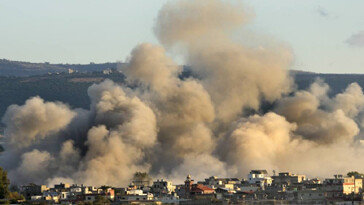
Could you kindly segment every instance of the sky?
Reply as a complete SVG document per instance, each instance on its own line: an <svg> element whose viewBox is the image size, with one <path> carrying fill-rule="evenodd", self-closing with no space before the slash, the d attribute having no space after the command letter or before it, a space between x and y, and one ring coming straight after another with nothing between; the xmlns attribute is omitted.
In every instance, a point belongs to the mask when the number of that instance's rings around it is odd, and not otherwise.
<svg viewBox="0 0 364 205"><path fill-rule="evenodd" d="M167 0L31 0L0 0L0 58L15 60L35 62L68 63L95 63L123 61L127 58L132 48L138 44L145 42L158 43L153 32L153 27L159 10ZM294 53L294 61L291 68L301 70L325 73L364 73L364 0L242 0L255 14L254 20L248 24L246 29L273 39L277 39L289 45Z"/></svg>

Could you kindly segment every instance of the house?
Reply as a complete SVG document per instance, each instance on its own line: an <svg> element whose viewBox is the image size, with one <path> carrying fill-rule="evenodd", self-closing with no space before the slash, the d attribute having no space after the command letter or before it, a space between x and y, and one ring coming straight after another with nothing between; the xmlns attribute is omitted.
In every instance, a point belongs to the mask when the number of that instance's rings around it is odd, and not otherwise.
<svg viewBox="0 0 364 205"><path fill-rule="evenodd" d="M131 194L119 196L117 196L116 201L123 202L134 202L145 201L143 202L149 201L153 201L154 199L154 198L153 194L149 193L144 194L144 193L142 194Z"/></svg>
<svg viewBox="0 0 364 205"><path fill-rule="evenodd" d="M88 187L84 187L83 190L84 194L101 193L102 190L97 188L93 186L86 186Z"/></svg>
<svg viewBox="0 0 364 205"><path fill-rule="evenodd" d="M212 176L206 179L205 180L205 185L206 185L213 188L221 186L225 184L227 182L224 179L216 177L217 176Z"/></svg>
<svg viewBox="0 0 364 205"><path fill-rule="evenodd" d="M241 180L237 178L227 178L227 184L241 184Z"/></svg>
<svg viewBox="0 0 364 205"><path fill-rule="evenodd" d="M43 199L43 196L41 195L35 195L31 196L30 200L33 201L38 201Z"/></svg>
<svg viewBox="0 0 364 205"><path fill-rule="evenodd" d="M33 183L29 183L31 184L21 186L20 189L20 193L28 200L30 200L32 196L42 195L43 192L48 190L48 187L45 185L37 185Z"/></svg>
<svg viewBox="0 0 364 205"><path fill-rule="evenodd" d="M295 184L301 183L306 180L306 176L305 175L301 175L293 174L290 172L282 172L281 174L280 172L278 176L272 176L273 182L273 184L280 185L285 184L289 186Z"/></svg>
<svg viewBox="0 0 364 205"><path fill-rule="evenodd" d="M67 191L61 191L63 192L59 192L60 196L60 199L63 200L68 199L70 197L70 193Z"/></svg>
<svg viewBox="0 0 364 205"><path fill-rule="evenodd" d="M192 187L194 183L194 181L191 177L191 175L188 175L186 178L184 187L182 188L184 189L182 197L187 199L190 198L190 195Z"/></svg>
<svg viewBox="0 0 364 205"><path fill-rule="evenodd" d="M343 175L334 175L334 178L329 178L324 180L324 188L326 192L327 197L330 198L341 198L345 196L345 195L349 195L353 193L358 194L362 188L362 180L358 180L358 181L353 177L343 177ZM357 184L357 188L355 187Z"/></svg>
<svg viewBox="0 0 364 205"><path fill-rule="evenodd" d="M198 183L199 184L194 184L194 180L191 178L191 174L186 177L184 188L183 186L184 192L183 190L183 195L179 195L182 197L188 199L194 196L199 195L203 195L214 194L215 192L215 190L214 189L202 184ZM180 189L178 192L181 193L182 193Z"/></svg>
<svg viewBox="0 0 364 205"><path fill-rule="evenodd" d="M251 171L248 176L248 180L249 184L254 184L259 185L263 190L266 187L271 185L273 180L268 174L266 170L251 170Z"/></svg>
<svg viewBox="0 0 364 205"><path fill-rule="evenodd" d="M210 176L212 177L207 178L203 184L204 184L210 187L211 188L216 188L220 187L224 188L229 188L233 189L235 184L241 184L240 180L237 178L219 178L215 176Z"/></svg>
<svg viewBox="0 0 364 205"><path fill-rule="evenodd" d="M70 198L76 198L78 196L82 195L84 190L84 187L83 186L79 186L74 184L75 185L73 185L69 188Z"/></svg>
<svg viewBox="0 0 364 205"><path fill-rule="evenodd" d="M67 189L70 188L70 184L65 183L67 184L65 184L62 183L54 185L54 189L59 190Z"/></svg>
<svg viewBox="0 0 364 205"><path fill-rule="evenodd" d="M55 202L53 203L58 203L60 199L60 194L56 192L52 191L47 191L43 192L43 200L47 201L48 203Z"/></svg>
<svg viewBox="0 0 364 205"><path fill-rule="evenodd" d="M215 190L214 189L209 187L202 184L193 184L191 189L190 191L190 195L199 195L214 194L215 192Z"/></svg>
<svg viewBox="0 0 364 205"><path fill-rule="evenodd" d="M160 180L154 181L152 186L151 188L151 192L156 196L169 195L173 193L171 192L175 192L175 186L173 186L171 181L167 181L162 179Z"/></svg>
<svg viewBox="0 0 364 205"><path fill-rule="evenodd" d="M347 195L351 194L355 192L355 178L353 177L349 177L351 178L344 178L343 187L343 192L346 196Z"/></svg>
<svg viewBox="0 0 364 205"><path fill-rule="evenodd" d="M363 179L361 178L355 178L354 191L355 194L359 194L359 193L363 192Z"/></svg>
<svg viewBox="0 0 364 205"><path fill-rule="evenodd" d="M254 184L243 184L245 185L241 185L237 186L236 190L244 193L253 193L257 191L257 190L261 187Z"/></svg>
<svg viewBox="0 0 364 205"><path fill-rule="evenodd" d="M109 68L107 69L102 70L102 72L104 75L108 75L112 73L113 72L112 69Z"/></svg>

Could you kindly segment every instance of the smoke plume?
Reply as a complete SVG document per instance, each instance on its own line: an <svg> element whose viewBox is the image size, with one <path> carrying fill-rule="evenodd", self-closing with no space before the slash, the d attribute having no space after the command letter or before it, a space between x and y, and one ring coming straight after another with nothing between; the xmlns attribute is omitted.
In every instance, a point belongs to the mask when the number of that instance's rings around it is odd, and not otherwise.
<svg viewBox="0 0 364 205"><path fill-rule="evenodd" d="M75 115L75 113L69 109L66 105L58 102L55 103L51 102L44 102L41 98L37 97L33 97L25 102L25 105L21 106L13 105L8 108L3 118L3 122L6 126L6 130L5 135L9 137L10 141L14 146L21 147L28 146L35 141L43 138L50 134L55 133L66 127Z"/></svg>
<svg viewBox="0 0 364 205"><path fill-rule="evenodd" d="M183 1L169 2L161 9L155 29L155 33L162 44L169 48L177 47L183 50L181 54L185 57L186 63L191 66L192 70L201 78L201 82L211 96L215 104L217 119L225 121L230 121L235 119L246 108L258 109L262 99L269 101L273 101L280 97L282 93L287 93L290 89L291 81L287 73L288 66L290 65L292 55L289 49L282 45L267 46L259 45L255 48L244 44L240 44L233 40L233 31L237 30L246 24L253 16L244 6L237 2L230 2L218 0L200 0L198 1Z"/></svg>

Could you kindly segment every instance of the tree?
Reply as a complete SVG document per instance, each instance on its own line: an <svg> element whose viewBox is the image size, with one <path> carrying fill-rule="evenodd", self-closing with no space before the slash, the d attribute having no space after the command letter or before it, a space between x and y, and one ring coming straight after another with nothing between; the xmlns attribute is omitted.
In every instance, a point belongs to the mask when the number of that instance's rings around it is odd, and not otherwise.
<svg viewBox="0 0 364 205"><path fill-rule="evenodd" d="M4 169L0 167L0 199L4 199L8 198L9 194L9 186L10 182L8 178L7 177L7 173Z"/></svg>
<svg viewBox="0 0 364 205"><path fill-rule="evenodd" d="M9 202L13 204L18 202L19 201L23 201L25 200L24 196L23 196L16 191L18 191L17 186L13 186L11 192L9 189L10 182L7 176L7 172L2 168L0 166L0 199L2 203L9 203Z"/></svg>
<svg viewBox="0 0 364 205"><path fill-rule="evenodd" d="M347 176L350 177L354 176L356 178L364 178L364 174L360 173L356 171L351 171L347 173Z"/></svg>
<svg viewBox="0 0 364 205"><path fill-rule="evenodd" d="M17 192L10 192L9 195L9 199L11 203L11 204L15 204L19 201L23 201L25 200L24 196L20 194Z"/></svg>

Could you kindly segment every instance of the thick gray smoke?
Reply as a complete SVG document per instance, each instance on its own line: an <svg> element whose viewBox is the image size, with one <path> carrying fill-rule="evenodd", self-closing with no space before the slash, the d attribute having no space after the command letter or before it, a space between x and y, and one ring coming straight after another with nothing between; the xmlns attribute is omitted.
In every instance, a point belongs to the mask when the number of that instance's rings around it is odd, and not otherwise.
<svg viewBox="0 0 364 205"><path fill-rule="evenodd" d="M122 186L128 184L136 171L147 171L154 177L166 177L179 182L189 173L200 179L211 175L244 177L250 169L264 169L282 171L289 170L314 176L326 176L334 173L364 168L362 163L355 163L363 160L364 148L359 142L363 135L360 131L364 129L364 95L359 85L354 83L341 93L331 98L328 96L329 86L320 80L312 84L308 90L295 90L288 72L292 56L290 49L281 43L271 42L267 45L252 46L247 38L239 42L234 41L234 34L243 28L254 15L240 3L223 0L178 0L166 4L160 11L155 28L156 35L163 46L145 43L135 46L121 71L126 75L126 84L120 85L108 80L91 86L87 91L91 101L90 110L73 109L61 103L44 102L40 97L30 98L23 106L11 105L3 118L5 126L6 150L0 157L0 165L7 169L12 180L21 183L29 182L54 184L62 181L98 185L109 185ZM181 79L182 67L178 66L168 54L182 55L192 71L192 77ZM247 116L253 111L259 111L262 101L274 103L274 108L266 113Z"/></svg>

